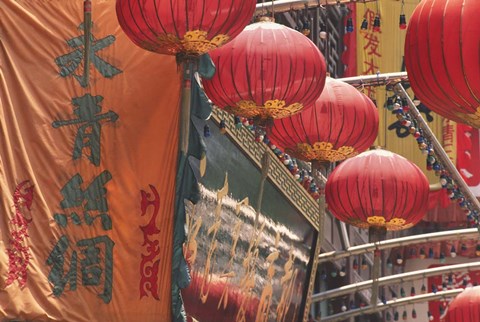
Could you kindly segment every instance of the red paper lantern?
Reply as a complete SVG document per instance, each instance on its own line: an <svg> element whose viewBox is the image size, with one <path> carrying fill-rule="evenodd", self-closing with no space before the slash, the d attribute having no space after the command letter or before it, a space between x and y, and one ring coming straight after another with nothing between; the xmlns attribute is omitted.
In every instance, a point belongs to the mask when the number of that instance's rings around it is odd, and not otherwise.
<svg viewBox="0 0 480 322"><path fill-rule="evenodd" d="M117 0L116 7L117 16L121 27L130 39L137 45L147 50L163 54L175 55L182 52L188 56L195 56L203 54L226 43L239 34L250 21L254 13L256 0L140 0Z"/></svg>
<svg viewBox="0 0 480 322"><path fill-rule="evenodd" d="M209 53L217 68L215 76L209 80L204 80L203 84L207 96L219 107L237 115L249 118L257 118L262 120L285 117L292 115L307 107L311 106L320 95L325 84L326 70L325 60L316 45L302 34L288 27L268 21L262 21L246 27L244 31L230 43Z"/></svg>
<svg viewBox="0 0 480 322"><path fill-rule="evenodd" d="M429 190L429 182L421 170L413 163L401 156L389 151L377 149L365 152L353 158L343 161L329 176L326 186L326 201L329 209L339 220L361 228L368 228L372 227L390 230L399 230L409 228L416 224L423 217L427 210Z"/></svg>
<svg viewBox="0 0 480 322"><path fill-rule="evenodd" d="M315 103L313 108L307 109L298 114L275 121L269 132L269 137L272 142L287 153L299 159L310 161L316 160L334 162L355 156L369 148L375 141L378 131L378 112L374 103L365 95L346 83L327 77L325 87L322 93Z"/></svg>
<svg viewBox="0 0 480 322"><path fill-rule="evenodd" d="M476 322L480 321L480 286L466 288L463 292L456 296L455 298L448 306L447 312L441 322Z"/></svg>
<svg viewBox="0 0 480 322"><path fill-rule="evenodd" d="M416 8L409 22L405 44L405 62L412 88L418 98L427 106L434 111L443 116L458 122L466 123L480 129L480 52L479 48L480 20L478 16L480 12L480 0L424 0Z"/></svg>

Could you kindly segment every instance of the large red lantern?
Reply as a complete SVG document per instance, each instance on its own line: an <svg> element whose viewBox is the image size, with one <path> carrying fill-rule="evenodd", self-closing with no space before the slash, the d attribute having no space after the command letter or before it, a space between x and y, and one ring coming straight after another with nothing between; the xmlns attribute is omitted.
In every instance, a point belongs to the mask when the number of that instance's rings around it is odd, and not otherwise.
<svg viewBox="0 0 480 322"><path fill-rule="evenodd" d="M325 60L316 45L302 34L288 27L268 21L262 21L246 27L244 31L230 43L209 53L218 70L213 78L203 82L205 92L215 105L239 116L263 120L286 117L294 114L306 107L310 107L320 95L325 84L326 70Z"/></svg>
<svg viewBox="0 0 480 322"><path fill-rule="evenodd" d="M434 111L443 116L458 122L466 123L480 129L480 52L479 48L480 40L480 20L478 16L480 12L480 0L423 0L416 8L410 20L406 36L405 47L405 62L412 88L418 98L427 106Z"/></svg>
<svg viewBox="0 0 480 322"><path fill-rule="evenodd" d="M375 141L378 131L378 112L374 103L365 95L346 83L327 77L324 90L312 108L307 109L291 117L275 120L273 125L268 131L270 140L277 146L296 158L308 161L319 161L336 162L355 156L369 148Z"/></svg>
<svg viewBox="0 0 480 322"><path fill-rule="evenodd" d="M428 180L421 170L413 163L401 156L389 151L377 149L365 152L353 158L344 161L332 172L327 181L325 194L328 208L339 220L361 228L373 228L381 230L399 230L411 227L421 220L427 210L429 190Z"/></svg>
<svg viewBox="0 0 480 322"><path fill-rule="evenodd" d="M197 56L203 54L228 42L238 35L251 20L255 9L256 0L140 0L117 0L116 7L117 15L120 25L129 38L140 47L158 53L175 55L181 53L190 56Z"/></svg>
<svg viewBox="0 0 480 322"><path fill-rule="evenodd" d="M480 321L480 286L466 288L463 292L456 296L454 300L449 304L445 315L441 322L476 322Z"/></svg>

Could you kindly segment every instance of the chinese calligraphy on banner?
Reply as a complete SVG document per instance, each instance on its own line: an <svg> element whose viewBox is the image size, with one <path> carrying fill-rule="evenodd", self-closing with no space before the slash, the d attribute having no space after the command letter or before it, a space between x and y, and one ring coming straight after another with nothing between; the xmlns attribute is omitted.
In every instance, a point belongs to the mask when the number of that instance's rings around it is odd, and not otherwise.
<svg viewBox="0 0 480 322"><path fill-rule="evenodd" d="M67 0L53 2L49 0L5 0L0 3L0 258L0 314L2 318L18 320L91 321L169 321L171 314L171 286L174 192L177 157L180 78L174 57L153 54L136 47L125 36L118 25L114 0L94 0L90 39L89 66L84 66L84 54L83 1Z"/></svg>

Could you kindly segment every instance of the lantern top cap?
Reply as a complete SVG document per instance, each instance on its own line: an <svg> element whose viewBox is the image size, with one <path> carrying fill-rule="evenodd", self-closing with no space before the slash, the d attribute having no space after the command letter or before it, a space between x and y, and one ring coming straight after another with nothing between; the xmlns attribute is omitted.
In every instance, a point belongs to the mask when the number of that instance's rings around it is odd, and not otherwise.
<svg viewBox="0 0 480 322"><path fill-rule="evenodd" d="M374 154L379 156L392 157L395 155L393 152L386 150L385 150L380 147L375 147L374 149L367 151L364 152L359 155L359 157L364 156L364 157L367 156ZM404 158L403 156L397 155L398 157Z"/></svg>
<svg viewBox="0 0 480 322"><path fill-rule="evenodd" d="M268 16L262 16L258 17L258 18L256 22L275 22L275 21L274 17Z"/></svg>
<svg viewBox="0 0 480 322"><path fill-rule="evenodd" d="M250 30L254 30L259 28L270 29L286 29L284 28L292 29L284 25L273 22L275 21L269 20L262 20L246 26L244 30L245 31Z"/></svg>
<svg viewBox="0 0 480 322"><path fill-rule="evenodd" d="M449 305L446 314L446 321L451 321L455 314L454 312L457 310L466 314L478 305L480 297L480 286L467 286L463 292L457 295Z"/></svg>

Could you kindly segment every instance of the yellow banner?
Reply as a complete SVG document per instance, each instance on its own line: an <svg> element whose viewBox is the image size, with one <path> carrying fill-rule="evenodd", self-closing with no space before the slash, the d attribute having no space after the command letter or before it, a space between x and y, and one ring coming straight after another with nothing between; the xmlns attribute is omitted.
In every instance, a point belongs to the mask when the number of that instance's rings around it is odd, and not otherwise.
<svg viewBox="0 0 480 322"><path fill-rule="evenodd" d="M364 4L357 4L357 56L358 75L374 75L378 73L390 73L404 71L403 58L406 29L401 29L399 25L400 15L402 11L402 2L397 0L383 0ZM376 144L405 157L419 165L432 183L439 182L433 171L426 171L426 156L421 153L414 137L405 132L409 130L404 127L400 127L395 115L384 107L387 96L394 96L392 91L387 92L385 86L364 88L364 93L368 95L375 100L378 107L380 125ZM423 117L431 121L427 123L441 142L442 136L442 118L436 114L427 110L421 109ZM419 1L405 1L403 10L406 17L407 25L412 13ZM368 25L366 30L360 30L361 23L365 18ZM380 25L380 30L375 32L374 27L376 16ZM413 94L409 91L412 98Z"/></svg>
<svg viewBox="0 0 480 322"><path fill-rule="evenodd" d="M457 123L448 119L443 119L443 147L448 156L451 161L455 164L457 163Z"/></svg>
<svg viewBox="0 0 480 322"><path fill-rule="evenodd" d="M0 316L7 319L45 321L169 321L171 317L171 270L174 191L177 155L180 77L174 57L155 55L138 48L129 41L119 27L115 13L115 0L93 0L88 73L84 67L85 43L83 17L83 0L1 0L0 7Z"/></svg>

